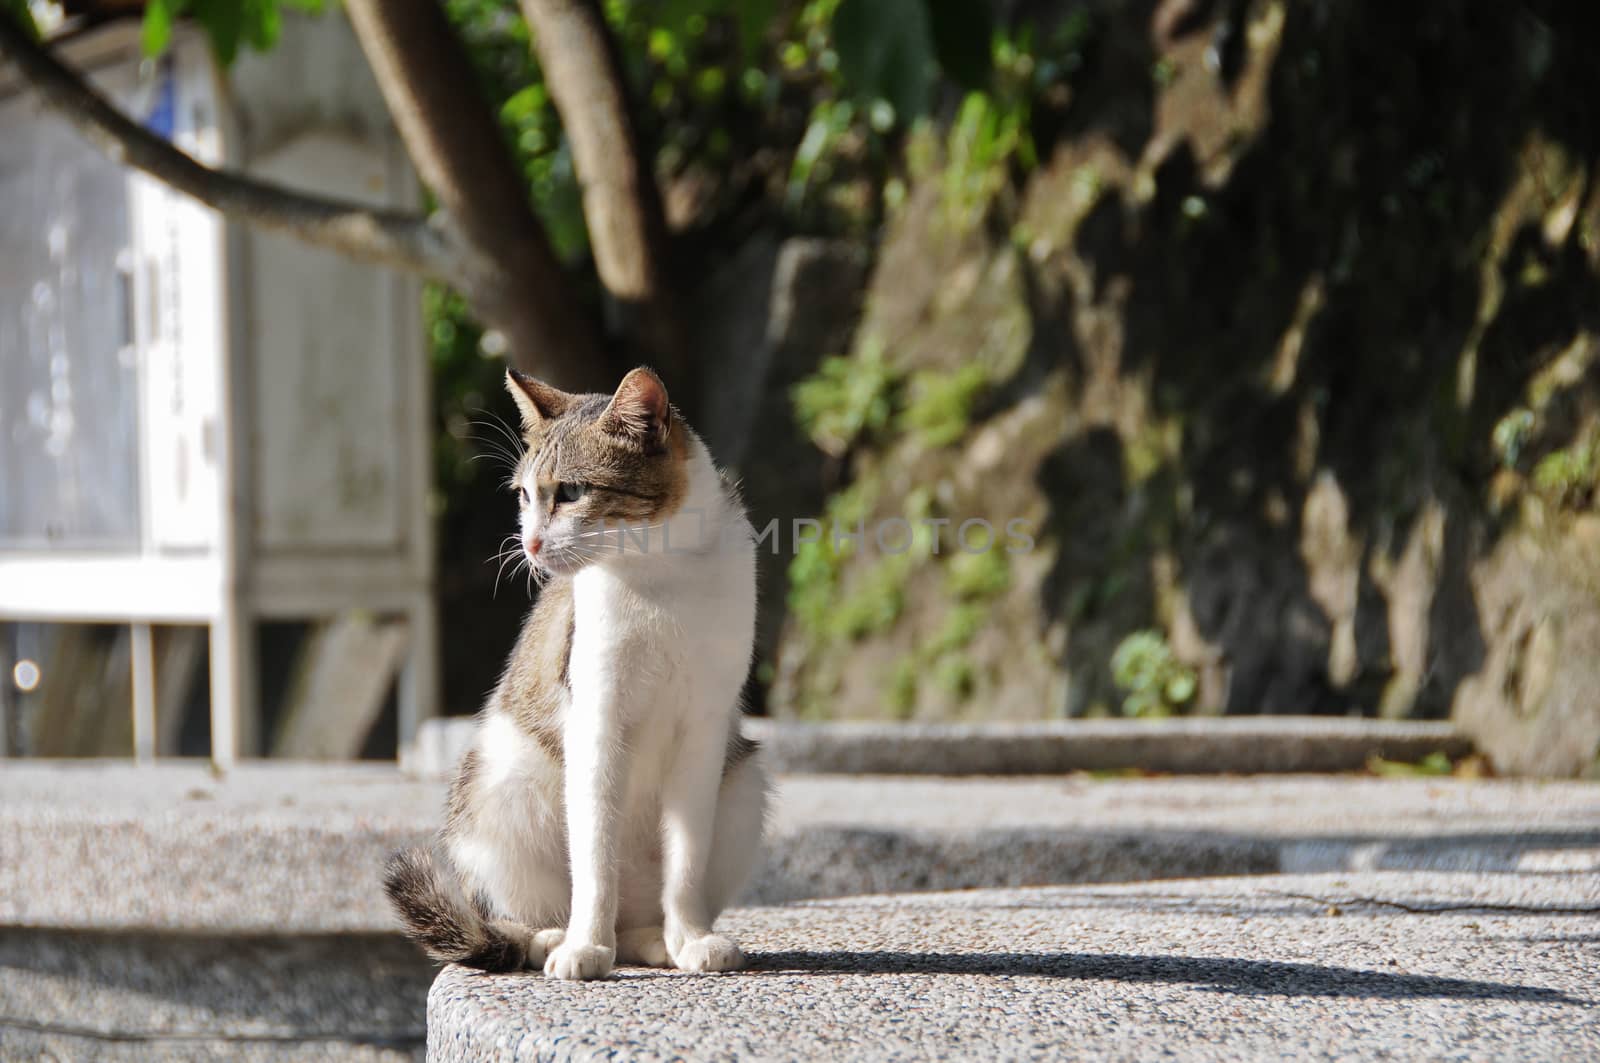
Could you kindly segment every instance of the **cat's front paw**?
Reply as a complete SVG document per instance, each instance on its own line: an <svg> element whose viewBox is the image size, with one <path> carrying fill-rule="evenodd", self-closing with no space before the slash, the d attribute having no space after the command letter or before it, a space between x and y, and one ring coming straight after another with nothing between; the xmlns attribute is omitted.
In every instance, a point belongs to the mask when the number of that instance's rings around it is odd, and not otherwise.
<svg viewBox="0 0 1600 1063"><path fill-rule="evenodd" d="M693 972L721 972L741 969L746 961L743 952L730 938L716 934L706 934L695 938L687 939L670 953L674 966L681 970Z"/></svg>
<svg viewBox="0 0 1600 1063"><path fill-rule="evenodd" d="M566 980L590 980L603 978L610 974L614 965L615 949L600 945L563 942L549 953L544 967L546 976Z"/></svg>

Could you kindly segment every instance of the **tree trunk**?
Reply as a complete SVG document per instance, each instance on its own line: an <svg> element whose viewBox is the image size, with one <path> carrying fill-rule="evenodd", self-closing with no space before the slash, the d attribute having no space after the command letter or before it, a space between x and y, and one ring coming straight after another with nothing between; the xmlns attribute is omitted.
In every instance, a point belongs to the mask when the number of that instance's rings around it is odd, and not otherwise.
<svg viewBox="0 0 1600 1063"><path fill-rule="evenodd" d="M511 363L567 390L610 390L618 376L593 322L583 313L530 205L527 189L492 112L477 91L475 76L465 52L437 0L346 0L349 16L417 170L439 201L465 251L463 293L485 325L504 334Z"/></svg>
<svg viewBox="0 0 1600 1063"><path fill-rule="evenodd" d="M533 33L535 50L573 151L586 222L599 276L620 310L624 332L638 356L654 363L673 393L688 399L697 392L667 261L667 229L650 159L642 147L629 110L621 65L598 4L590 0L521 0L521 8Z"/></svg>
<svg viewBox="0 0 1600 1063"><path fill-rule="evenodd" d="M9 59L28 84L99 151L117 164L134 167L221 213L251 225L282 232L313 245L333 250L357 260L454 281L458 270L458 252L454 242L429 220L418 213L382 209L359 203L308 194L234 170L209 168L128 117L33 39L29 31L8 15L0 15L0 59Z"/></svg>

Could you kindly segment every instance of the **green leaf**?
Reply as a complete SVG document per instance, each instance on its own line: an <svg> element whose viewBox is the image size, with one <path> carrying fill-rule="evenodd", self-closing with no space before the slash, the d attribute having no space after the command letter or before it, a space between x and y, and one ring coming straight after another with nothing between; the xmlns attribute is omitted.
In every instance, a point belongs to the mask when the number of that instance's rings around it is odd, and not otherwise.
<svg viewBox="0 0 1600 1063"><path fill-rule="evenodd" d="M278 0L246 0L241 6L244 37L256 51L269 51L277 42L282 30L282 17Z"/></svg>
<svg viewBox="0 0 1600 1063"><path fill-rule="evenodd" d="M193 15L206 31L211 40L218 61L224 66L230 66L237 56L244 27L245 5L232 0L193 0Z"/></svg>
<svg viewBox="0 0 1600 1063"><path fill-rule="evenodd" d="M14 19L30 37L37 40L39 36L38 29L33 19L27 0L0 0L0 11Z"/></svg>
<svg viewBox="0 0 1600 1063"><path fill-rule="evenodd" d="M141 46L146 56L155 57L165 50L170 40L174 13L171 0L151 0L146 7L141 28Z"/></svg>
<svg viewBox="0 0 1600 1063"><path fill-rule="evenodd" d="M981 90L988 87L993 68L991 41L993 30L990 17L990 5L982 0L926 0L930 30L935 54L945 75L962 87L971 90Z"/></svg>
<svg viewBox="0 0 1600 1063"><path fill-rule="evenodd" d="M840 72L849 88L860 95L887 100L895 109L897 122L905 124L926 113L937 68L924 0L842 0L834 16L832 25Z"/></svg>
<svg viewBox="0 0 1600 1063"><path fill-rule="evenodd" d="M760 54L767 32L778 13L778 0L740 0L734 5L743 56L746 63L755 64Z"/></svg>
<svg viewBox="0 0 1600 1063"><path fill-rule="evenodd" d="M1164 693L1167 701L1176 704L1182 704L1188 702L1194 695L1197 684L1196 676L1191 672L1186 671L1173 675L1167 680Z"/></svg>

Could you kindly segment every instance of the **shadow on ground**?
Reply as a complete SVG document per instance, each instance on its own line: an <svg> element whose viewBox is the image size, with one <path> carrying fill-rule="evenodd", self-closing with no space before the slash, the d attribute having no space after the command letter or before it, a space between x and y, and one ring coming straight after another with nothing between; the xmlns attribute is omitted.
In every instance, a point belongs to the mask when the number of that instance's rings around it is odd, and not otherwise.
<svg viewBox="0 0 1600 1063"><path fill-rule="evenodd" d="M1285 996L1396 999L1431 998L1508 1000L1522 1002L1593 1004L1545 987L1407 974L1392 974L1355 968L1311 964L1264 962L1233 958L1067 953L1017 953L827 952L791 951L752 955L752 973L825 975L912 974L1011 976L1190 985L1203 991L1256 996Z"/></svg>
<svg viewBox="0 0 1600 1063"><path fill-rule="evenodd" d="M1568 874L1566 856L1584 857L1600 848L1600 831L1580 830L1529 832L1487 831L1411 836L1376 833L1333 835L1286 835L1198 830L1001 828L965 835L949 835L927 831L818 827L770 851L745 894L745 903L769 904L860 895L1010 887L1020 885L1074 885L1137 882L1183 878L1353 871L1465 871L1552 875Z"/></svg>

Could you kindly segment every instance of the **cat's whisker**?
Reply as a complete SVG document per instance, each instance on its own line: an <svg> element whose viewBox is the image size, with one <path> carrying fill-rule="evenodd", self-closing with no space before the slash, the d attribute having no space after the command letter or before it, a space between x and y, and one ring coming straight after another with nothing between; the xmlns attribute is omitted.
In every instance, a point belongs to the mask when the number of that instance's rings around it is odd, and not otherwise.
<svg viewBox="0 0 1600 1063"><path fill-rule="evenodd" d="M627 534L633 534L665 528L666 522L647 525L618 525L579 533L572 538L578 539L622 533Z"/></svg>
<svg viewBox="0 0 1600 1063"><path fill-rule="evenodd" d="M492 450L503 454L519 456L524 448L509 444L501 438L491 435L476 435L472 439L485 450Z"/></svg>
<svg viewBox="0 0 1600 1063"><path fill-rule="evenodd" d="M474 436L475 440L482 449L482 453L473 457L493 457L503 462L513 470L520 464L526 453L526 445L520 438L496 418L494 419L475 419L468 421L473 426L493 430L499 436L486 434ZM477 411L485 413L489 411Z"/></svg>
<svg viewBox="0 0 1600 1063"><path fill-rule="evenodd" d="M474 412L486 415L483 419L470 419L468 424L495 430L502 437L511 444L512 449L520 452L525 450L525 444L520 434L511 429L500 417L489 410L480 408Z"/></svg>

